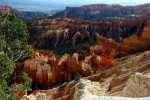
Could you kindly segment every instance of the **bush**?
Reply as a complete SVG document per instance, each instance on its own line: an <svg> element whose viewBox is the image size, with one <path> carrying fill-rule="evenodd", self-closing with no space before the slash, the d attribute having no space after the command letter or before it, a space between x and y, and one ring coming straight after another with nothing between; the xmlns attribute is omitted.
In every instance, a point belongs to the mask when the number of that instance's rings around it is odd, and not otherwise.
<svg viewBox="0 0 150 100"><path fill-rule="evenodd" d="M73 81L72 80L70 74L67 78L67 82Z"/></svg>
<svg viewBox="0 0 150 100"><path fill-rule="evenodd" d="M82 76L78 73L74 75L74 79L77 80L81 78Z"/></svg>

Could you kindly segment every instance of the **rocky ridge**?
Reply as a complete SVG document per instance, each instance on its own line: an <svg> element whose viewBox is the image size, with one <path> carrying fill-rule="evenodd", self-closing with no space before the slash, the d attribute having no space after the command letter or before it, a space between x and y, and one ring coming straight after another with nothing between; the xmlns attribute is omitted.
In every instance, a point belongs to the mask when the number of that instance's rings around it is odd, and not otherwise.
<svg viewBox="0 0 150 100"><path fill-rule="evenodd" d="M1 16L6 13L10 13L15 14L13 13L19 12L17 10L12 8L13 7L7 6L0 6L0 16Z"/></svg>
<svg viewBox="0 0 150 100"><path fill-rule="evenodd" d="M115 19L120 20L125 17L131 18L134 19L138 19L138 17L147 17L149 16L149 12L150 4L146 4L134 6L125 6L114 4L110 5L104 4L94 4L90 5L86 5L79 7L71 7L67 6L65 10L61 12L56 13L56 14L49 18L54 18L63 16L65 13L68 18L76 19L74 18L79 18L83 20L101 21L110 21Z"/></svg>
<svg viewBox="0 0 150 100"><path fill-rule="evenodd" d="M23 11L19 11L9 6L5 6L3 5L1 6L0 7L0 16L1 16L6 13L14 14L19 18L23 20L23 21L27 23L36 19L42 18L46 18L49 16L46 14L41 12L37 12Z"/></svg>

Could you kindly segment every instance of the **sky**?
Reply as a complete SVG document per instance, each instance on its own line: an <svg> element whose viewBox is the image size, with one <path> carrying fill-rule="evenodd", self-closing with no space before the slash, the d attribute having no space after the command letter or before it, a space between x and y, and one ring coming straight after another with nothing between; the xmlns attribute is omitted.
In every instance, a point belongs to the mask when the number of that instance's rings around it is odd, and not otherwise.
<svg viewBox="0 0 150 100"><path fill-rule="evenodd" d="M93 4L102 4L100 3L107 4L118 4L126 6L132 6L141 4L150 3L150 1L146 0L0 0L0 5L8 5L19 10L24 10L28 11L30 10L37 11L41 10L39 11L47 11L58 10L62 10L66 8L66 6L79 6Z"/></svg>
<svg viewBox="0 0 150 100"><path fill-rule="evenodd" d="M130 6L131 5L136 5L141 4L150 3L150 1L148 0L44 0L45 1L54 2L55 3L59 3L74 4L93 4L98 3L113 4L117 4L126 5L124 6L128 5ZM38 0L38 1L42 1L42 0Z"/></svg>
<svg viewBox="0 0 150 100"><path fill-rule="evenodd" d="M150 1L148 0L0 0L0 4L2 2L7 2L7 3L11 2L9 3L13 2L17 2L22 3L20 2L24 3L22 2L27 3L34 3L32 2L37 3L45 4L43 3L47 4L45 3L50 4L68 4L68 6L74 4L80 5L80 4L84 5L85 4L92 4L101 3L110 4L114 4L129 5L134 5L141 4L150 3Z"/></svg>

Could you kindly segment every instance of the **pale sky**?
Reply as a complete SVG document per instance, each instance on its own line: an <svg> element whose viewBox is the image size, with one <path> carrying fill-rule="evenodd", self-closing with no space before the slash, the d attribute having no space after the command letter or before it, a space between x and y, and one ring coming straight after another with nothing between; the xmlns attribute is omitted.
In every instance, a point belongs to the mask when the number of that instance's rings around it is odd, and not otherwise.
<svg viewBox="0 0 150 100"><path fill-rule="evenodd" d="M141 4L150 3L150 0L0 0L0 5L8 5L13 7L19 10L32 11L48 11L60 9L62 10L66 8L66 6L80 6L84 5L97 4L119 4L125 6L133 6Z"/></svg>
<svg viewBox="0 0 150 100"><path fill-rule="evenodd" d="M51 1L51 3L55 3L60 4L58 3L69 4L92 4L99 3L110 4L114 4L129 5L136 5L141 4L150 3L150 1L148 0L37 0L40 1L46 1L50 3Z"/></svg>
<svg viewBox="0 0 150 100"><path fill-rule="evenodd" d="M21 3L19 2L23 3L27 2L28 4L31 3L35 2L36 3L47 4L45 3L50 4L67 4L68 6L73 4L76 5L77 4L78 5L93 4L101 3L108 4L114 4L129 5L136 5L141 4L150 3L150 1L148 0L0 0L0 4L3 2L7 2L7 3L11 2L9 3L13 2L17 2Z"/></svg>

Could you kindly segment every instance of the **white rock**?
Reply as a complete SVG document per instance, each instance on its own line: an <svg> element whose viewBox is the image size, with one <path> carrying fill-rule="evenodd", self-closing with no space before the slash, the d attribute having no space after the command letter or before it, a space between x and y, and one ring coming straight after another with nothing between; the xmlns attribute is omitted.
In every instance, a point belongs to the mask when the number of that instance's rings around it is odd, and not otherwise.
<svg viewBox="0 0 150 100"><path fill-rule="evenodd" d="M106 89L101 88L99 83L97 82L92 82L88 80L82 79L81 78L79 83L75 85L75 90L74 99L77 100L85 100L93 96L93 95L98 96L103 96L105 93Z"/></svg>
<svg viewBox="0 0 150 100"><path fill-rule="evenodd" d="M109 96L104 96L104 95L106 91L106 89L100 87L100 84L97 82L92 82L88 80L82 79L81 78L79 83L75 85L75 89L74 100L150 100L150 97L146 96L148 97L141 97L143 98L135 97L137 98L125 97ZM148 85L145 86L150 86L149 85L150 83L149 79L150 80L149 78L150 76L145 76L141 74L137 73L137 74L131 76L129 80L128 79L128 83L124 90L124 93L132 94L136 93L135 94L139 93L140 89L143 89L143 90L140 91L144 91L144 90L143 85L144 87L143 83ZM129 83L131 84L132 83L129 88L127 88ZM138 91L137 93L134 89L134 86ZM146 95L149 88L143 93L146 93ZM133 85L137 85L135 86Z"/></svg>
<svg viewBox="0 0 150 100"><path fill-rule="evenodd" d="M46 95L47 94L43 93L38 92L36 95L32 95L32 94L27 96L26 94L21 100L48 100L46 99Z"/></svg>
<svg viewBox="0 0 150 100"><path fill-rule="evenodd" d="M47 94L43 93L38 92L36 95L37 100L46 100L46 95Z"/></svg>
<svg viewBox="0 0 150 100"><path fill-rule="evenodd" d="M125 87L123 91L123 96L128 97L146 97L150 96L150 76L148 75L144 75L140 73L135 73L135 74L130 76L129 80L127 81L127 85Z"/></svg>

